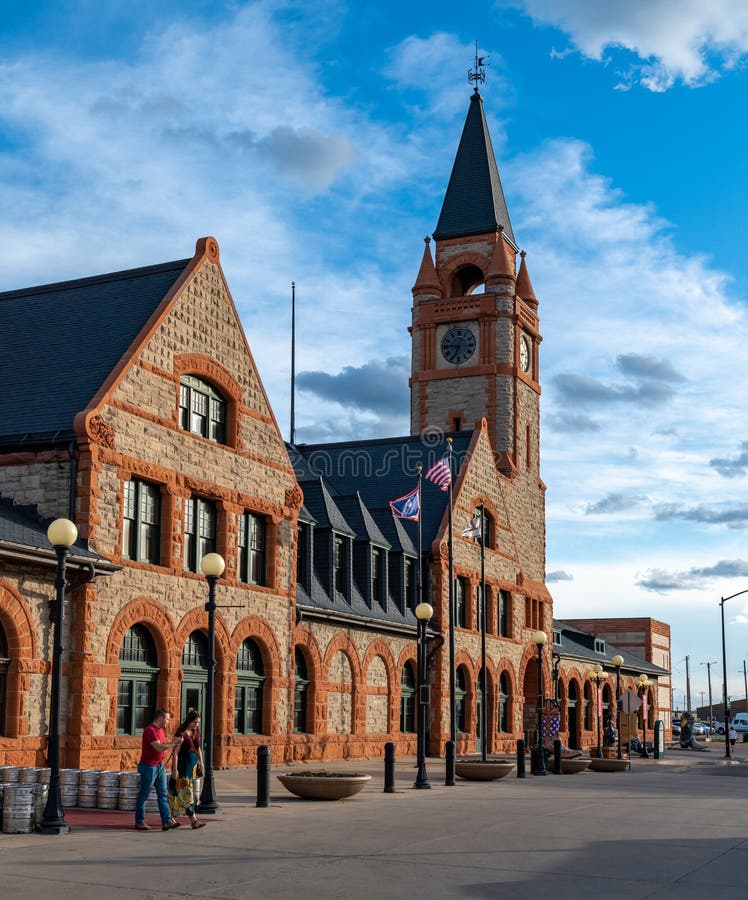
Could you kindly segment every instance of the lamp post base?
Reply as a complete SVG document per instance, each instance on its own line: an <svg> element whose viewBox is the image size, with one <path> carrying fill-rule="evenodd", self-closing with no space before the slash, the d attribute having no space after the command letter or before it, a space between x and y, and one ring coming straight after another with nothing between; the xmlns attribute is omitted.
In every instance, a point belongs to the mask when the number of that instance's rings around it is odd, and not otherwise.
<svg viewBox="0 0 748 900"><path fill-rule="evenodd" d="M69 825L63 820L55 820L47 822L43 820L36 828L37 832L41 834L56 835L69 833L71 829Z"/></svg>
<svg viewBox="0 0 748 900"><path fill-rule="evenodd" d="M545 755L542 747L537 746L531 748L531 775L538 776L548 776L548 771L545 762Z"/></svg>

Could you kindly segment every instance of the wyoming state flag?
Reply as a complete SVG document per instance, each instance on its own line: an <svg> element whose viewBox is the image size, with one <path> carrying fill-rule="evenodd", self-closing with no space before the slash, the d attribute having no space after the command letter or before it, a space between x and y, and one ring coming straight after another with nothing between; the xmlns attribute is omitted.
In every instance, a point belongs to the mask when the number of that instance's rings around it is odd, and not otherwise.
<svg viewBox="0 0 748 900"><path fill-rule="evenodd" d="M418 521L420 514L420 504L419 487L417 486L414 490L400 498L389 502L389 505L395 518L407 519L409 520Z"/></svg>

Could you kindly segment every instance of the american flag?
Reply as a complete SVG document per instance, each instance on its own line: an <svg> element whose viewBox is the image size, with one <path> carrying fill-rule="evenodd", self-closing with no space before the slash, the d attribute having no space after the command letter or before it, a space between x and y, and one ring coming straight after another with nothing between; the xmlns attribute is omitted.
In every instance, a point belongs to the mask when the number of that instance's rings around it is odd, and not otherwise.
<svg viewBox="0 0 748 900"><path fill-rule="evenodd" d="M447 491L452 479L449 458L446 457L435 462L425 471L424 476L427 480L439 486L442 491Z"/></svg>

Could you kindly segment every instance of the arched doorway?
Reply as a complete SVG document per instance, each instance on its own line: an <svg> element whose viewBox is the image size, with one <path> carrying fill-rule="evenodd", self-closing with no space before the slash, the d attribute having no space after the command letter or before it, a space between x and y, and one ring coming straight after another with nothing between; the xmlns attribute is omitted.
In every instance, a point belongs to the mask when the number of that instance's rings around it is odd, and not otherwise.
<svg viewBox="0 0 748 900"><path fill-rule="evenodd" d="M580 704L579 687L575 679L569 681L568 690L568 741L570 749L579 749Z"/></svg>
<svg viewBox="0 0 748 900"><path fill-rule="evenodd" d="M193 631L189 636L184 646L182 657L183 675L181 706L181 718L184 719L188 711L192 709L197 710L204 721L205 700L207 689L209 651L207 637L200 631Z"/></svg>
<svg viewBox="0 0 748 900"><path fill-rule="evenodd" d="M537 728L537 712L539 681L538 676L538 667L537 658L529 660L526 667L523 682L523 695L524 699L522 728L526 739L530 739L534 743L534 735Z"/></svg>

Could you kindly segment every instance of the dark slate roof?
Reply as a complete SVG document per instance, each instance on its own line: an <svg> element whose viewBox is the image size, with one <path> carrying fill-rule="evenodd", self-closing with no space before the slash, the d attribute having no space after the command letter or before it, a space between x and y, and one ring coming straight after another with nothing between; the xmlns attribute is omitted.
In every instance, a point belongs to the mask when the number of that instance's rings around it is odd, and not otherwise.
<svg viewBox="0 0 748 900"><path fill-rule="evenodd" d="M385 537L361 499L360 493L356 492L355 496L335 498L335 502L355 532L357 540L367 541L389 550L391 546L389 542Z"/></svg>
<svg viewBox="0 0 748 900"><path fill-rule="evenodd" d="M312 516L318 527L329 529L352 537L356 537L356 532L347 521L337 504L332 499L330 491L323 478L318 477L308 481L302 482L306 509Z"/></svg>
<svg viewBox="0 0 748 900"><path fill-rule="evenodd" d="M317 522L316 528L333 530L412 557L417 556L417 523L393 518L389 502L411 491L417 484L417 464L422 464L424 473L430 464L446 456L447 446L443 441L436 445L417 436L313 445L287 445L296 476L304 493L304 508ZM400 611L398 599L391 595L385 605L375 602L371 607L361 593L354 576L350 599L330 598L318 571L314 567L310 593L297 584L297 603L303 613L311 609L385 622L391 625L416 625L413 610ZM422 487L422 543L424 558L428 556L446 507L448 494L424 479ZM473 435L473 431L453 433L453 471L456 478Z"/></svg>
<svg viewBox="0 0 748 900"><path fill-rule="evenodd" d="M36 507L32 506L15 504L8 498L0 496L0 551L18 551L22 550L41 551L41 555L53 555L53 550L47 536L47 528L52 520L40 516ZM71 556L74 561L109 564L107 560L88 548L85 541L79 539L71 549Z"/></svg>
<svg viewBox="0 0 748 900"><path fill-rule="evenodd" d="M71 434L75 415L86 407L182 272L190 259L70 281L0 293L0 333L3 343L0 359L0 439L9 442L36 435Z"/></svg>
<svg viewBox="0 0 748 900"><path fill-rule="evenodd" d="M632 654L627 648L624 653L605 639L605 653L595 652L594 647L595 636L580 630L560 620L554 620L553 626L555 631L561 631L561 643L553 646L554 652L558 652L562 658L567 657L593 664L598 663L604 667L613 668L612 658L620 653L624 660L623 671L649 674L661 676L670 674L667 670Z"/></svg>
<svg viewBox="0 0 748 900"><path fill-rule="evenodd" d="M504 225L504 234L514 242L514 237L480 94L476 92L471 97L471 101L436 229L433 236L437 240L495 232L499 225Z"/></svg>
<svg viewBox="0 0 748 900"><path fill-rule="evenodd" d="M382 439L289 447L291 461L305 496L305 506L319 520L317 507L307 499L310 486L321 478L329 488L332 498L359 493L364 503L379 524L382 517L372 511L389 510L388 502L409 493L417 484L417 464L422 464L424 473L432 463L446 456L447 448L443 440L436 444L419 436L408 436ZM447 493L424 479L422 490L422 546L428 552L435 537L447 504ZM448 434L453 440L453 473L456 478L473 434L472 430ZM402 524L413 545L417 547L417 523L403 520Z"/></svg>

